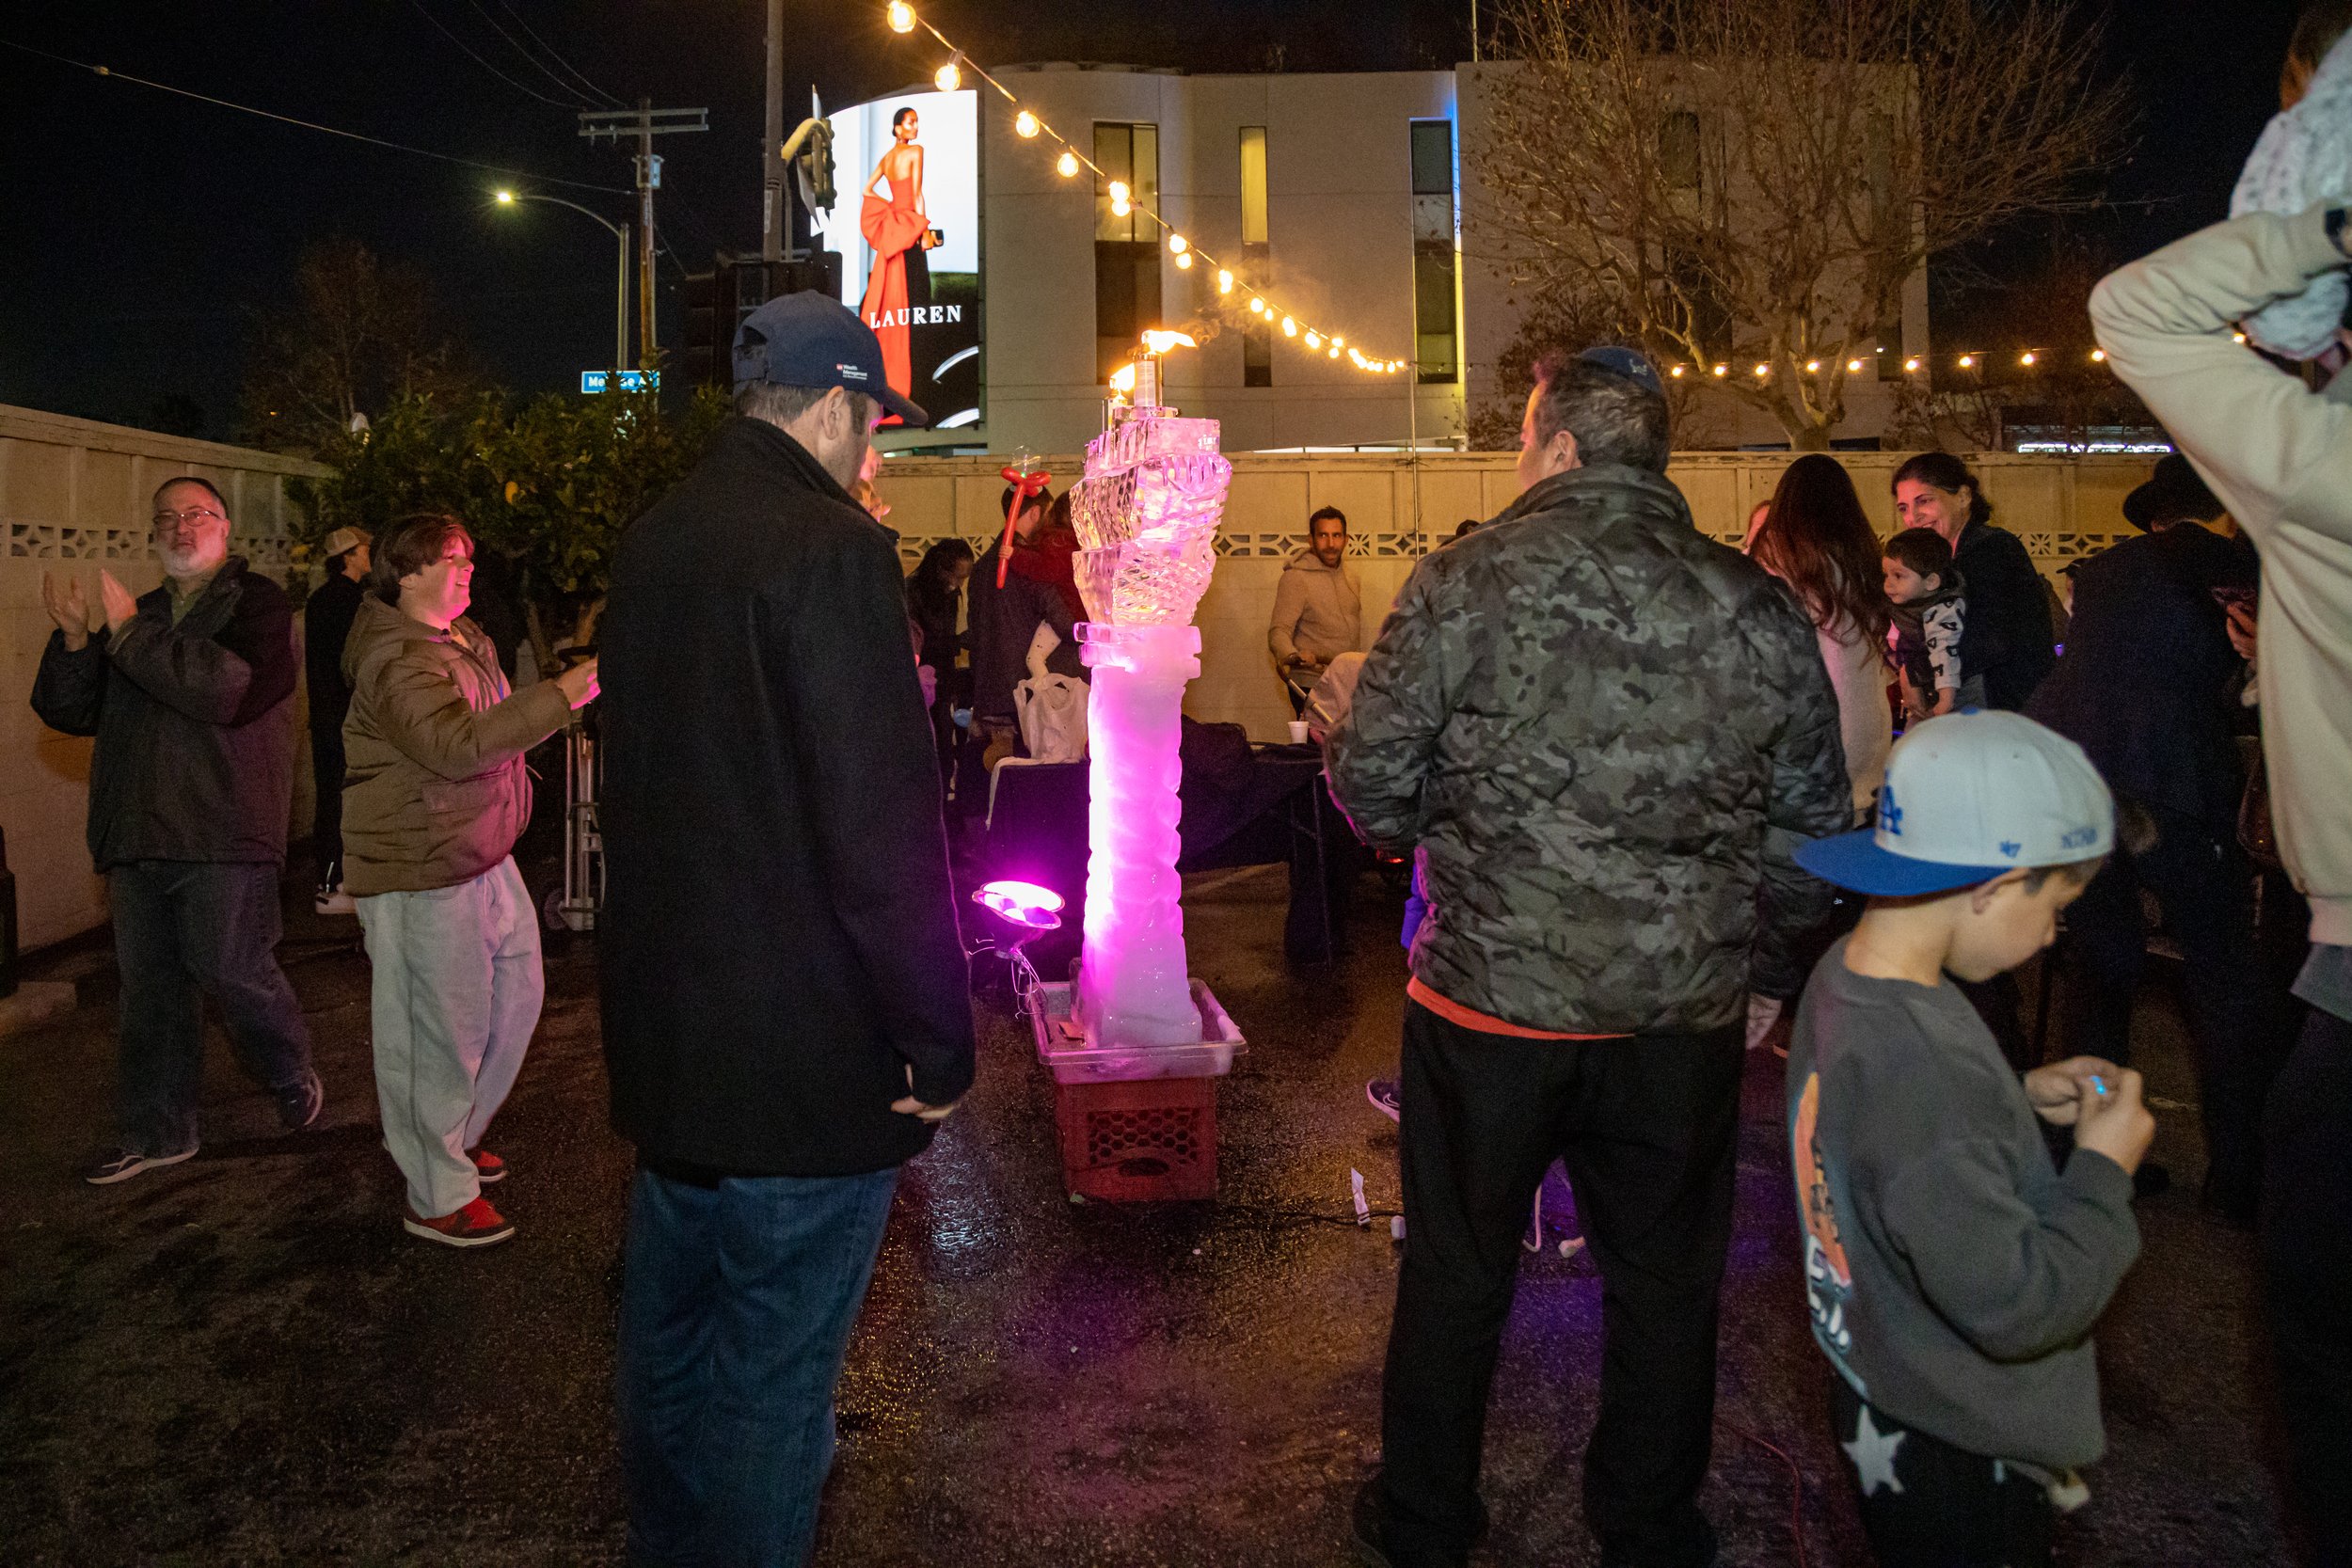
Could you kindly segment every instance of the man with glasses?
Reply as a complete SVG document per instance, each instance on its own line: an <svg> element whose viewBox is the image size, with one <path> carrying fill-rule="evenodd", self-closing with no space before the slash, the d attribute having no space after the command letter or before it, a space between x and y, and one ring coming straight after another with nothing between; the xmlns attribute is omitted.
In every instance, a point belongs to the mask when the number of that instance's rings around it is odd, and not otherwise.
<svg viewBox="0 0 2352 1568"><path fill-rule="evenodd" d="M297 674L290 606L284 591L227 550L230 525L222 495L202 478L169 480L154 496L153 540L167 580L137 599L109 572L102 571L94 610L79 580L43 578L43 602L56 626L40 663L31 703L43 723L67 734L97 736L89 782L88 844L96 869L107 877L120 976L118 1141L84 1173L90 1184L109 1184L195 1155L202 1059L202 993L214 996L242 1068L273 1092L281 1123L295 1130L316 1121L324 1100L299 1005L274 955L281 928L278 884L286 847L292 784L291 705Z"/></svg>

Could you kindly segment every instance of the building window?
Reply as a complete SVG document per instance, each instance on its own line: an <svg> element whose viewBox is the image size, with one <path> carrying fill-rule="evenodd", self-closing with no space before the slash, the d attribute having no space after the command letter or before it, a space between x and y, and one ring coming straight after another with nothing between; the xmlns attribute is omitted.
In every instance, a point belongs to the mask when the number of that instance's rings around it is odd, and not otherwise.
<svg viewBox="0 0 2352 1568"><path fill-rule="evenodd" d="M1162 325L1160 226L1146 212L1159 206L1157 126L1150 123L1097 123L1094 128L1094 161L1103 172L1097 176L1095 252L1097 379L1102 382L1135 355L1144 329ZM1125 213L1117 212L1110 186L1116 181L1128 186L1129 199Z"/></svg>
<svg viewBox="0 0 2352 1568"><path fill-rule="evenodd" d="M1246 280L1262 288L1269 282L1270 252L1268 219L1266 128L1245 126L1240 129L1242 255ZM1242 334L1244 387L1272 387L1273 327L1267 320L1253 316Z"/></svg>
<svg viewBox="0 0 2352 1568"><path fill-rule="evenodd" d="M1455 190L1453 126L1450 121L1412 121L1410 128L1416 355L1420 383L1451 383L1459 377L1456 294Z"/></svg>
<svg viewBox="0 0 2352 1568"><path fill-rule="evenodd" d="M1701 143L1699 116L1691 111L1673 111L1664 116L1661 128L1660 159L1664 183L1669 190L1697 192L1701 186Z"/></svg>

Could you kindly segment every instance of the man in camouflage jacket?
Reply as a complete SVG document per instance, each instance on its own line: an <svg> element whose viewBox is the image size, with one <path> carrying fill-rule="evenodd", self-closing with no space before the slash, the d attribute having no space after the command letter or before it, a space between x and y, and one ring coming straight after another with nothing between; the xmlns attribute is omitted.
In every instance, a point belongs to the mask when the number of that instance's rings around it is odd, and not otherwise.
<svg viewBox="0 0 2352 1568"><path fill-rule="evenodd" d="M1565 1159L1604 1291L1606 1340L1598 1422L1586 1458L1585 1512L1610 1563L1706 1565L1715 1540L1693 1500L1707 1470L1712 1413L1717 1292L1727 1251L1744 1006L1750 992L1787 998L1802 986L1799 948L1831 898L1789 857L1799 840L1845 830L1851 811L1834 692L1810 624L1789 593L1740 554L1702 536L1665 470L1668 418L1653 370L1624 349L1541 366L1522 433L1522 497L1489 524L1422 562L1366 660L1351 713L1329 738L1329 777L1340 804L1375 845L1421 848L1432 911L1412 944L1402 1077L1401 1159L1407 1233L1384 1391L1384 1470L1359 1499L1356 1532L1373 1556L1396 1563L1460 1563L1485 1523L1476 1487L1485 1405L1530 1204L1551 1160Z"/></svg>

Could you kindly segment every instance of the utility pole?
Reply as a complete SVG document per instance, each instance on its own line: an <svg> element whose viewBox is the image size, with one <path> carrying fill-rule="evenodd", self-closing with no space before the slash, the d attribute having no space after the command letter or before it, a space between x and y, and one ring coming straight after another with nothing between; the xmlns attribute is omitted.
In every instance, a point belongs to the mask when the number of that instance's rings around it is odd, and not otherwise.
<svg viewBox="0 0 2352 1568"><path fill-rule="evenodd" d="M783 73L783 0L766 0L765 109L763 145L762 261L771 265L783 260L787 239L788 209L784 199L785 161L782 150L784 136Z"/></svg>
<svg viewBox="0 0 2352 1568"><path fill-rule="evenodd" d="M654 192L660 187L661 158L652 151L652 137L658 135L707 131L707 108L654 110L643 97L635 110L589 111L580 114L580 135L593 142L609 139L618 144L626 135L636 139L636 187L639 197L639 368L644 368L656 350Z"/></svg>

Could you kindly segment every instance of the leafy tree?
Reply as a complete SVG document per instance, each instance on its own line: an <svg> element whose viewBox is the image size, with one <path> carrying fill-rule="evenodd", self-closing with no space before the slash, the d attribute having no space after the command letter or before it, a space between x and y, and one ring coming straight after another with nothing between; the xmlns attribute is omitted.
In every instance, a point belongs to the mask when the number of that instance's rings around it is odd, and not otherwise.
<svg viewBox="0 0 2352 1568"><path fill-rule="evenodd" d="M494 555L511 567L542 665L550 664L557 642L587 640L608 586L611 563L623 531L697 463L727 413L726 400L713 388L700 388L681 415L664 416L653 393L589 397L548 393L517 406L492 393L446 406L420 394L397 397L369 429L330 434L316 455L336 471L322 481L295 481L290 490L304 514L297 539L313 547L336 528L357 525L379 535L389 523L415 512L446 512L465 521L483 555Z"/></svg>

